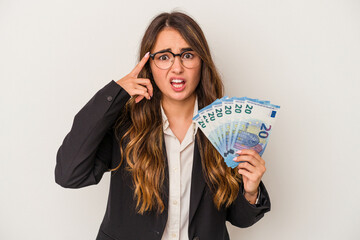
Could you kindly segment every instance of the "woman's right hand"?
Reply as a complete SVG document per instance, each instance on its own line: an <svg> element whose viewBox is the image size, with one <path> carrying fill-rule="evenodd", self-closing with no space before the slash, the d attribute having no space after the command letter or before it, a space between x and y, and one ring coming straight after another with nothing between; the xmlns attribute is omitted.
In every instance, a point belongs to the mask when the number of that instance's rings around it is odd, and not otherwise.
<svg viewBox="0 0 360 240"><path fill-rule="evenodd" d="M115 82L118 84L131 96L138 95L135 100L136 103L140 102L144 97L150 100L153 95L153 88L150 79L142 78L137 78L139 73L145 65L149 58L149 52L144 55L144 56L141 60L130 73L121 79Z"/></svg>

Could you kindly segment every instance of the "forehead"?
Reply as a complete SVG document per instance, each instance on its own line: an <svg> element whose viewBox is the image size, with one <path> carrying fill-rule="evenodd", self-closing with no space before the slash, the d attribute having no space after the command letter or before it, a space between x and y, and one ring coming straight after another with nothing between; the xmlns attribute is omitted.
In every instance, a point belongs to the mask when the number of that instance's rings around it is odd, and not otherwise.
<svg viewBox="0 0 360 240"><path fill-rule="evenodd" d="M169 48L175 53L179 52L182 48L187 48L190 46L189 45L181 35L178 31L173 28L166 27L158 33L152 52L155 52Z"/></svg>

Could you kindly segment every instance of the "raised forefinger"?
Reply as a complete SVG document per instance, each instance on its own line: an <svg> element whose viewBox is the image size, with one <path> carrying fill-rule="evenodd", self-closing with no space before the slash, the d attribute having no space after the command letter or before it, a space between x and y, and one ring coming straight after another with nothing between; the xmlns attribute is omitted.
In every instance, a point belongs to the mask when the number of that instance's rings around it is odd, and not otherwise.
<svg viewBox="0 0 360 240"><path fill-rule="evenodd" d="M147 52L141 60L135 67L130 74L134 77L137 77L140 72L145 65L149 58L149 52Z"/></svg>

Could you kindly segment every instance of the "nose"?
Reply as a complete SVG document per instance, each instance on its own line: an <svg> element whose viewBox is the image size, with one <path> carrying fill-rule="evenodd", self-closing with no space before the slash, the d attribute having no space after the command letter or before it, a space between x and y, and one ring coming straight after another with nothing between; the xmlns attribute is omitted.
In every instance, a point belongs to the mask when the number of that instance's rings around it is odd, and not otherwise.
<svg viewBox="0 0 360 240"><path fill-rule="evenodd" d="M184 68L181 62L181 58L180 56L176 56L173 61L174 61L171 67L171 71L175 73L179 73L183 72Z"/></svg>

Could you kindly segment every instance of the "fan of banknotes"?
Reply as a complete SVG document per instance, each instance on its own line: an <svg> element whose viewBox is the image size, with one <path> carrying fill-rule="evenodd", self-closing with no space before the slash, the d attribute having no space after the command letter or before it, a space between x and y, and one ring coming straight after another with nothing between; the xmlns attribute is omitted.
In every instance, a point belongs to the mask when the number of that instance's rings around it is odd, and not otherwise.
<svg viewBox="0 0 360 240"><path fill-rule="evenodd" d="M267 145L278 111L280 107L269 102L245 97L239 98L234 97L232 98L224 97L213 102L213 103L198 111L198 113L193 119L219 153L223 156L224 160L228 167L235 168L239 163L232 160L237 156L236 151L244 149L253 149L258 152L261 157Z"/></svg>

